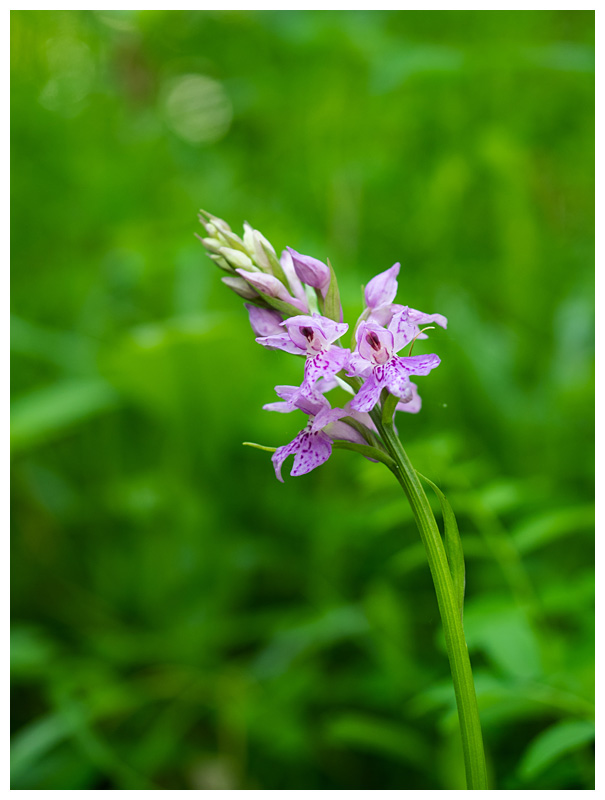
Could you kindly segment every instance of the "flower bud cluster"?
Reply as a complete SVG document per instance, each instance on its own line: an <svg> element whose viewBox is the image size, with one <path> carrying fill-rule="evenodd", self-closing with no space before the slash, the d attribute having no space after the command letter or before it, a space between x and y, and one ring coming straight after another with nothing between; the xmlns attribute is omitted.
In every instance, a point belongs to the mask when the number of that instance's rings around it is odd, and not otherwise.
<svg viewBox="0 0 605 800"><path fill-rule="evenodd" d="M199 219L206 232L206 237L198 236L208 253L209 258L220 268L229 274L221 279L230 289L243 298L265 308L272 308L285 314L292 314L309 311L309 302L301 281L294 268L290 254L285 250L280 260L271 243L258 231L245 222L243 238L234 233L225 221L205 211L200 211Z"/></svg>

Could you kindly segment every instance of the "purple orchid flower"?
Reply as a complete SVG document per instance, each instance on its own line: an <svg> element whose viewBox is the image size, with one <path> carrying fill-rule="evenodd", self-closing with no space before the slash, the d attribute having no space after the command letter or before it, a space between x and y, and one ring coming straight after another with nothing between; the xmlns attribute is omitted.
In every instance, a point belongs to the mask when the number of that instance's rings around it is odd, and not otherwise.
<svg viewBox="0 0 605 800"><path fill-rule="evenodd" d="M361 322L356 333L357 349L349 361L349 375L358 376L366 378L365 383L351 402L351 408L364 412L369 412L379 400L383 388L387 388L390 393L400 398L403 403L416 402L409 375L426 375L441 362L436 354L407 357L400 357L395 354L415 337L415 325L407 320L405 314L401 313L391 320L388 330L372 322Z"/></svg>
<svg viewBox="0 0 605 800"><path fill-rule="evenodd" d="M286 332L281 334L257 337L256 341L267 347L306 356L304 379L300 389L300 395L309 397L318 378L322 377L329 378L344 368L350 355L350 350L332 344L348 330L347 323L337 323L318 314L312 316L298 315L285 320L281 325L286 327Z"/></svg>
<svg viewBox="0 0 605 800"><path fill-rule="evenodd" d="M277 478L282 482L281 468L287 456L294 455L294 463L290 474L294 477L306 474L327 461L331 454L333 440L341 440L367 444L360 432L340 420L344 417L355 415L350 409L331 408L329 401L314 388L307 397L301 396L298 387L290 386L275 386L276 393L282 398L283 402L268 403L262 407L266 410L288 413L295 407L309 416L309 420L305 428L298 433L290 443L277 449L272 457Z"/></svg>
<svg viewBox="0 0 605 800"><path fill-rule="evenodd" d="M440 314L428 314L393 302L397 292L398 285L397 278L400 268L400 264L396 263L389 269L373 278L366 287L365 292L366 309L362 315L362 320L373 322L379 325L388 326L396 315L405 313L405 320L415 325L415 337L422 339L429 338L421 332L419 326L424 324L435 323L443 328L447 328L447 318Z"/></svg>

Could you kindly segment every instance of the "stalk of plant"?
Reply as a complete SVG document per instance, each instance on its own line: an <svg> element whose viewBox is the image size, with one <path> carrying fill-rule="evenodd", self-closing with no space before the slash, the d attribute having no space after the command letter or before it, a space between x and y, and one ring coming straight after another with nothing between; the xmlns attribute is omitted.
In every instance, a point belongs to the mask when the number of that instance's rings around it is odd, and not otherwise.
<svg viewBox="0 0 605 800"><path fill-rule="evenodd" d="M276 448L244 443L271 452L276 477L283 482L281 467L291 454L294 458L290 476L301 476L322 465L336 448L356 451L371 461L384 463L400 483L410 504L426 552L441 617L456 699L468 789L488 789L482 735L471 666L463 628L465 571L461 540L454 514L442 490L414 469L401 443L394 422L396 412L419 413L422 403L417 386L409 376L426 376L441 363L436 354L411 356L415 340L428 338L426 331L437 325L447 328L447 319L439 314L429 314L395 303L399 263L372 278L365 288L365 308L356 323L350 349L339 342L349 328L343 317L336 277L331 265L288 248L279 257L267 239L245 222L243 238L234 233L224 220L202 211L199 217L207 236L199 237L215 264L226 273L222 281L245 300L252 329L260 346L304 357L303 379L299 386L275 386L279 401L263 405L266 410L287 413L298 411L307 416L307 423L288 444ZM442 537L422 482L433 490L440 501L444 533ZM352 398L341 408L333 408L325 394L339 386L348 391ZM407 356L397 354L408 347Z"/></svg>

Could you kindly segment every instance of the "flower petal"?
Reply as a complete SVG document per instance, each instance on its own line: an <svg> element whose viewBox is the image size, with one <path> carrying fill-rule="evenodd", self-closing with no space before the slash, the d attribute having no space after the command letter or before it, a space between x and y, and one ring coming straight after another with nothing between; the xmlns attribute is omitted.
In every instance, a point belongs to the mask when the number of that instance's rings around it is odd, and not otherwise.
<svg viewBox="0 0 605 800"><path fill-rule="evenodd" d="M412 398L407 402L400 401L397 405L395 410L410 413L418 413L421 409L422 405L422 401L417 389L416 383L409 383L412 391Z"/></svg>
<svg viewBox="0 0 605 800"><path fill-rule="evenodd" d="M367 321L377 324L384 327L388 326L397 310L402 307L397 304L390 303L378 307L374 309L370 309L370 312Z"/></svg>
<svg viewBox="0 0 605 800"><path fill-rule="evenodd" d="M361 377L368 378L372 371L372 364L366 359L359 355L360 354L356 351L351 354L348 364L347 371L347 375L351 377Z"/></svg>
<svg viewBox="0 0 605 800"><path fill-rule="evenodd" d="M408 308L408 319L413 322L419 325L422 325L430 323L434 323L445 329L447 328L447 318L440 314L428 314L414 309Z"/></svg>
<svg viewBox="0 0 605 800"><path fill-rule="evenodd" d="M385 383L390 393L400 398L405 401L413 399L413 394L409 377L409 372L402 363L403 359L395 356L385 366Z"/></svg>
<svg viewBox="0 0 605 800"><path fill-rule="evenodd" d="M313 389L306 395L302 394L301 387L287 386L276 386L275 391L285 402L286 407L283 411L290 411L297 409L310 416L315 416L324 408L330 408L329 401L320 393ZM271 408L267 410L278 410ZM267 405L262 408L267 408Z"/></svg>
<svg viewBox="0 0 605 800"><path fill-rule="evenodd" d="M348 329L348 324L344 323L338 323L328 318L314 313L312 316L306 315L296 315L285 320L283 324L288 330L295 341L300 340L301 344L306 337L300 331L301 328L310 328L318 335L318 343L324 341L324 346L331 344L346 333ZM318 345L314 345L315 349L318 349Z"/></svg>
<svg viewBox="0 0 605 800"><path fill-rule="evenodd" d="M397 353L406 345L412 341L419 332L417 324L408 320L408 307L399 307L400 309L393 317L389 325L388 330L392 332L394 340L394 352Z"/></svg>
<svg viewBox="0 0 605 800"><path fill-rule="evenodd" d="M389 331L380 326L370 322L362 322L359 326L356 332L357 349L360 355L365 359L374 364L381 364L386 362L393 355L394 339L393 334Z"/></svg>
<svg viewBox="0 0 605 800"><path fill-rule="evenodd" d="M397 292L397 278L400 268L400 264L396 263L389 269L371 279L365 289L365 300L368 307L373 309L393 301Z"/></svg>
<svg viewBox="0 0 605 800"><path fill-rule="evenodd" d="M251 326L256 336L263 337L273 335L283 335L283 330L281 326L282 318L280 313L272 309L265 309L249 304L245 304L245 308L247 309Z"/></svg>
<svg viewBox="0 0 605 800"><path fill-rule="evenodd" d="M295 271L290 253L285 249L280 256L280 264L288 281L292 293L304 306L303 311L308 312L308 302L304 287L303 286Z"/></svg>
<svg viewBox="0 0 605 800"><path fill-rule="evenodd" d="M319 289L323 297L325 298L331 279L331 275L329 267L325 264L317 259L299 253L290 247L286 247L292 259L294 269L299 279L304 283L311 287Z"/></svg>
<svg viewBox="0 0 605 800"><path fill-rule="evenodd" d="M349 412L347 410L340 408L331 408L328 406L323 408L322 408L312 421L311 426L311 431L315 432L320 430L330 424L335 422L343 417L347 416Z"/></svg>
<svg viewBox="0 0 605 800"><path fill-rule="evenodd" d="M358 444L367 445L368 443L359 431L342 421L335 421L328 426L324 431L332 440L340 440L353 442Z"/></svg>
<svg viewBox="0 0 605 800"><path fill-rule="evenodd" d="M382 389L384 385L384 381L377 381L373 372L361 388L357 394L350 402L350 407L354 410L362 412L370 412L379 401Z"/></svg>
<svg viewBox="0 0 605 800"><path fill-rule="evenodd" d="M295 438L288 444L280 447L273 454L271 458L274 466L276 476L279 481L283 483L283 478L281 474L281 470L283 463L288 456L297 453L303 443L304 437L308 435L305 429L297 434Z"/></svg>
<svg viewBox="0 0 605 800"><path fill-rule="evenodd" d="M244 269L236 269L237 273L256 289L269 297L278 299L295 307L303 311L306 309L301 300L291 296L286 288L280 280L272 275L260 272L251 272Z"/></svg>
<svg viewBox="0 0 605 800"><path fill-rule="evenodd" d="M295 456L293 468L290 474L294 477L302 475L309 472L327 461L331 454L332 450L332 443L329 437L322 432L317 432L313 433L308 433L302 437L298 446Z"/></svg>
<svg viewBox="0 0 605 800"><path fill-rule="evenodd" d="M435 354L428 354L409 357L397 357L397 361L401 362L409 374L420 375L427 375L441 363L441 359Z"/></svg>
<svg viewBox="0 0 605 800"><path fill-rule="evenodd" d="M350 355L350 350L337 347L331 347L330 349L319 353L316 356L308 357L305 366L305 375L301 390L306 396L312 390L315 383L319 377L330 377L344 368Z"/></svg>
<svg viewBox="0 0 605 800"><path fill-rule="evenodd" d="M292 354L303 355L306 353L295 344L287 333L262 337L257 337L256 341L260 344L269 349L279 349Z"/></svg>

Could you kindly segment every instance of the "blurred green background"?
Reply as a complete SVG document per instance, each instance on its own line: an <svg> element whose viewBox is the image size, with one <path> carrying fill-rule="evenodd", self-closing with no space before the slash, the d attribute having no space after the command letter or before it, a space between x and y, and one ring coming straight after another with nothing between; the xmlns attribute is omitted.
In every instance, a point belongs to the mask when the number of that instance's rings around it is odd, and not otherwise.
<svg viewBox="0 0 605 800"><path fill-rule="evenodd" d="M277 383L300 383L301 361L256 346L239 299L227 291L194 235L200 205L227 220L237 232L246 218L281 250L285 245L334 263L350 324L362 310L360 284L401 260L399 302L450 318L415 352L438 352L443 363L430 379L419 379L424 411L399 418L399 431L417 468L442 486L458 514L467 562L466 630L477 682L491 780L498 789L589 789L593 784L593 459L594 13L578 11L386 12L12 11L12 550L13 787L43 789L321 789L461 788L464 784L453 696L431 580L410 512L389 471L350 452L337 452L319 471L278 484L268 454L240 446L245 439L279 446L294 437L303 416L263 413Z"/></svg>

